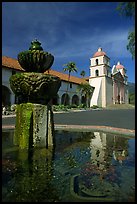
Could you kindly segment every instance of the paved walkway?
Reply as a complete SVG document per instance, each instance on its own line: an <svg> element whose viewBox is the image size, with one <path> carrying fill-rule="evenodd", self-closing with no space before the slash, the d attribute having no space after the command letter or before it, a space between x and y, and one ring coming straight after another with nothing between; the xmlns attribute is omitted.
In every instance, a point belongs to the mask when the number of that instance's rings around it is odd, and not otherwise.
<svg viewBox="0 0 137 204"><path fill-rule="evenodd" d="M54 115L55 124L68 125L86 125L105 126L114 127L118 128L131 129L135 130L135 109L127 110L129 109L125 109L123 110L93 110L78 112L73 112L57 114Z"/></svg>
<svg viewBox="0 0 137 204"><path fill-rule="evenodd" d="M79 130L94 130L117 133L130 135L135 136L135 109L122 109L120 110L98 110L80 111L68 112L64 113L64 112L58 114L54 113L55 130L56 129L64 129L68 130L72 129ZM10 115L2 117L2 129L11 129L15 128L15 115Z"/></svg>

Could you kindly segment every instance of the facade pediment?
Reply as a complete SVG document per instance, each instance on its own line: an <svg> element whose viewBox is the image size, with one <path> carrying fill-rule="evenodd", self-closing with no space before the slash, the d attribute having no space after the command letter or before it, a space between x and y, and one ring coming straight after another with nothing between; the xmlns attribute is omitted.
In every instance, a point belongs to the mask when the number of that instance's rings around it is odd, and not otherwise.
<svg viewBox="0 0 137 204"><path fill-rule="evenodd" d="M112 77L115 79L122 81L124 81L124 79L121 73L122 72L117 72L113 74L112 73Z"/></svg>

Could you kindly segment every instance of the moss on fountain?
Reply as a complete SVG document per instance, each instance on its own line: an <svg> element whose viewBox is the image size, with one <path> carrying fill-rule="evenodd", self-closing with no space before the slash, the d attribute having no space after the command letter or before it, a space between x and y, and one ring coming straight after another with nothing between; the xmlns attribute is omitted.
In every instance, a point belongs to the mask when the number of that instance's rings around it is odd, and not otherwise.
<svg viewBox="0 0 137 204"><path fill-rule="evenodd" d="M22 149L27 148L28 150L30 143L30 138L32 135L31 129L30 128L32 124L31 123L31 119L34 106L32 103L22 103L24 104L17 105L16 123L16 125L14 137L14 144L16 145L20 145L18 146Z"/></svg>
<svg viewBox="0 0 137 204"><path fill-rule="evenodd" d="M53 114L52 109L50 105L46 105L30 103L23 103L17 105L16 122L16 126L14 134L14 144L19 146L22 149L29 149L33 147L45 147L49 149L50 151L55 148L54 143L54 125Z"/></svg>

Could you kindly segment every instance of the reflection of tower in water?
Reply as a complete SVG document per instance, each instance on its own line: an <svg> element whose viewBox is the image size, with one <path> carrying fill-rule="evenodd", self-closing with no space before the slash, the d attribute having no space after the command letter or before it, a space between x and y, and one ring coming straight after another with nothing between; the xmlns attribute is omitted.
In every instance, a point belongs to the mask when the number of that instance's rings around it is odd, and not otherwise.
<svg viewBox="0 0 137 204"><path fill-rule="evenodd" d="M126 139L122 137L118 137L114 136L114 144L113 157L115 161L116 159L119 163L123 164L122 163L126 158L128 155L128 139Z"/></svg>
<svg viewBox="0 0 137 204"><path fill-rule="evenodd" d="M90 162L87 163L86 167L83 172L84 178L83 177L84 183L84 192L89 193L89 195L93 195L95 192L95 195L107 196L114 197L114 199L120 199L117 197L121 196L120 189L122 189L125 184L123 186L123 182L125 179L126 174L123 173L124 168L119 168L120 166L118 161L117 163L117 160L121 162L122 159L126 159L126 158L128 151L128 139L123 136L117 135L110 133L94 132L91 138L90 139ZM81 191L83 192L83 188Z"/></svg>
<svg viewBox="0 0 137 204"><path fill-rule="evenodd" d="M106 170L110 167L112 158L113 158L121 163L122 163L123 159L124 161L128 155L128 139L127 139L123 137L119 137L115 135L109 135L105 133L99 132L94 132L94 138L92 137L90 141L90 145L91 159L92 165L94 165L100 170Z"/></svg>
<svg viewBox="0 0 137 204"><path fill-rule="evenodd" d="M99 169L103 169L104 167L105 152L106 146L106 134L104 133L94 132L94 135L95 137L91 139L90 145L91 151L91 156L92 164L95 164Z"/></svg>
<svg viewBox="0 0 137 204"><path fill-rule="evenodd" d="M105 133L99 132L94 132L94 138L92 137L90 142L91 156L91 161L93 165L99 169L97 170L108 170L111 164L112 156L113 158L113 153L114 139L113 135L110 135L110 136Z"/></svg>

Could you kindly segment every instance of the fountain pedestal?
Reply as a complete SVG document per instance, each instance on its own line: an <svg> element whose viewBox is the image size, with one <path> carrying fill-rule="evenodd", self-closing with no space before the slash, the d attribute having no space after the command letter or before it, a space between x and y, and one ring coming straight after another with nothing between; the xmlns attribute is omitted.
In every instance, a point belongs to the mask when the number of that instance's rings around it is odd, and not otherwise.
<svg viewBox="0 0 137 204"><path fill-rule="evenodd" d="M54 124L52 106L48 105L47 105L28 103L17 104L16 115L16 126L14 134L14 144L19 146L22 149L28 149L34 147L44 147L49 148L49 147L53 148L54 146Z"/></svg>

